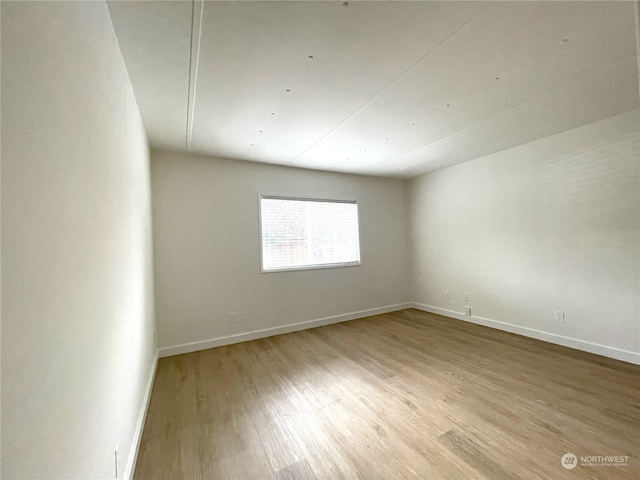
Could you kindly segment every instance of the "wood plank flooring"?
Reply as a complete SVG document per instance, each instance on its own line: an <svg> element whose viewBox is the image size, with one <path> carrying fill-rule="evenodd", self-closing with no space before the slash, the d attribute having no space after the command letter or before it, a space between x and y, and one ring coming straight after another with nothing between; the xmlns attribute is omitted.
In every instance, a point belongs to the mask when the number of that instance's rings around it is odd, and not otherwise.
<svg viewBox="0 0 640 480"><path fill-rule="evenodd" d="M135 479L448 479L640 479L640 367L519 336L414 310L397 312L229 346L160 359L135 473ZM628 455L628 466L581 466L581 456ZM573 470L562 467L561 457L568 452L576 454L578 464Z"/></svg>

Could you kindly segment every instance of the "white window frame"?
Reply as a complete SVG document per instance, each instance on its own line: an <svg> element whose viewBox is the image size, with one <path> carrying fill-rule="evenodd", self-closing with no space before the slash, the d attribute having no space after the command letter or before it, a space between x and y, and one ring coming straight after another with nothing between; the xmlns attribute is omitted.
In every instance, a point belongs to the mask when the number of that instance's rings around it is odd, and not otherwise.
<svg viewBox="0 0 640 480"><path fill-rule="evenodd" d="M358 266L362 265L361 236L360 234L361 230L360 212L358 208L358 249L360 261L355 262L346 262L327 264L306 266L294 267L286 267L282 268L265 270L263 266L262 218L262 199L269 199L299 201L354 204L358 207L358 200L352 200L302 197L296 196L275 195L267 194L258 194L258 212L259 234L258 238L259 246L260 273L277 273L294 271L315 270L321 269L340 268Z"/></svg>

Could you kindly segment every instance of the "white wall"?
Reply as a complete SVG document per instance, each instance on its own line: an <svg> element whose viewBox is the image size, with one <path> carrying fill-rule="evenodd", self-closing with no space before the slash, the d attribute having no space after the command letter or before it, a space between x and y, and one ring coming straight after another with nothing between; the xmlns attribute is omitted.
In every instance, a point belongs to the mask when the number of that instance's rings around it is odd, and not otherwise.
<svg viewBox="0 0 640 480"><path fill-rule="evenodd" d="M2 2L2 377L2 474L3 479L114 478L114 449L120 441L120 475L123 479L147 383L155 361L148 149L145 133L105 4L101 2Z"/></svg>
<svg viewBox="0 0 640 480"><path fill-rule="evenodd" d="M447 313L464 311L463 292L468 292L475 321L631 361L638 361L640 349L639 275L640 251L639 115L637 110L413 179L409 184L409 217L411 272L411 300ZM563 310L566 315L566 323L555 323L554 310ZM445 299L446 290L453 292L451 302ZM500 325L492 320L512 325Z"/></svg>
<svg viewBox="0 0 640 480"><path fill-rule="evenodd" d="M152 150L152 186L157 315L160 347L166 347L218 338L236 334L401 304L408 300L407 240L406 236L405 181L399 180L330 173ZM362 265L354 267L260 274L258 207L258 194L273 194L332 199L356 199L359 204ZM247 312L247 324L231 327L228 322L228 312Z"/></svg>

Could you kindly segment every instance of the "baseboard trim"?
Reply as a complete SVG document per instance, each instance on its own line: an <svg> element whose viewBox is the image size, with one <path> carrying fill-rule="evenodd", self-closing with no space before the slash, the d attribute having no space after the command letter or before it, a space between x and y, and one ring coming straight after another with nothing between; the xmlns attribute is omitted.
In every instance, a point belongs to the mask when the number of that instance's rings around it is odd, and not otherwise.
<svg viewBox="0 0 640 480"><path fill-rule="evenodd" d="M158 362L158 353L157 349L152 367L148 378L144 396L143 404L141 406L135 428L128 459L123 479L133 480L139 450L149 405Z"/></svg>
<svg viewBox="0 0 640 480"><path fill-rule="evenodd" d="M264 329L238 334L168 347L161 348L159 351L160 358L183 354L257 339L323 326L342 322L411 308L412 304L408 303L398 304L328 317L292 324Z"/></svg>
<svg viewBox="0 0 640 480"><path fill-rule="evenodd" d="M501 330L520 335L567 347L611 358L638 365L640 365L640 353L635 352L585 341L512 324L478 316L468 316L461 313L450 310L423 304L412 302L412 308L460 320Z"/></svg>

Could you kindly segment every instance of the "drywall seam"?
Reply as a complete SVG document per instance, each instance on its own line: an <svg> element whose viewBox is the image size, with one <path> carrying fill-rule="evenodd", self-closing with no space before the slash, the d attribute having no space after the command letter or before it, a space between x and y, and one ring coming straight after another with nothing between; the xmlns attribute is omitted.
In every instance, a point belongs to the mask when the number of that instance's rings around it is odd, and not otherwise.
<svg viewBox="0 0 640 480"><path fill-rule="evenodd" d="M187 101L187 118L185 144L185 150L189 151L191 147L193 128L198 71L200 56L202 25L204 6L205 1L201 0L197 3L196 0L192 0L192 10L191 33L190 46L189 69L188 80L189 78ZM196 7L196 3L200 4L199 13ZM196 23L198 27L196 34Z"/></svg>
<svg viewBox="0 0 640 480"><path fill-rule="evenodd" d="M159 351L160 358L198 351L262 338L328 325L342 322L411 308L410 302L393 305L360 311L296 323L227 336L162 348Z"/></svg>
<svg viewBox="0 0 640 480"><path fill-rule="evenodd" d="M287 166L291 166L295 163L306 153L328 136L339 127L344 124L352 117L372 102L383 93L392 85L441 46L473 20L489 6L483 6L464 22L450 32L433 47L415 61L401 73L390 81L385 86L366 101L336 125L324 134L287 164Z"/></svg>
<svg viewBox="0 0 640 480"><path fill-rule="evenodd" d="M635 352L608 346L602 345L526 327L516 325L509 323L478 316L469 316L455 311L418 303L411 303L411 308L452 318L512 333L558 345L575 349L619 360L638 365L640 365L640 352Z"/></svg>

